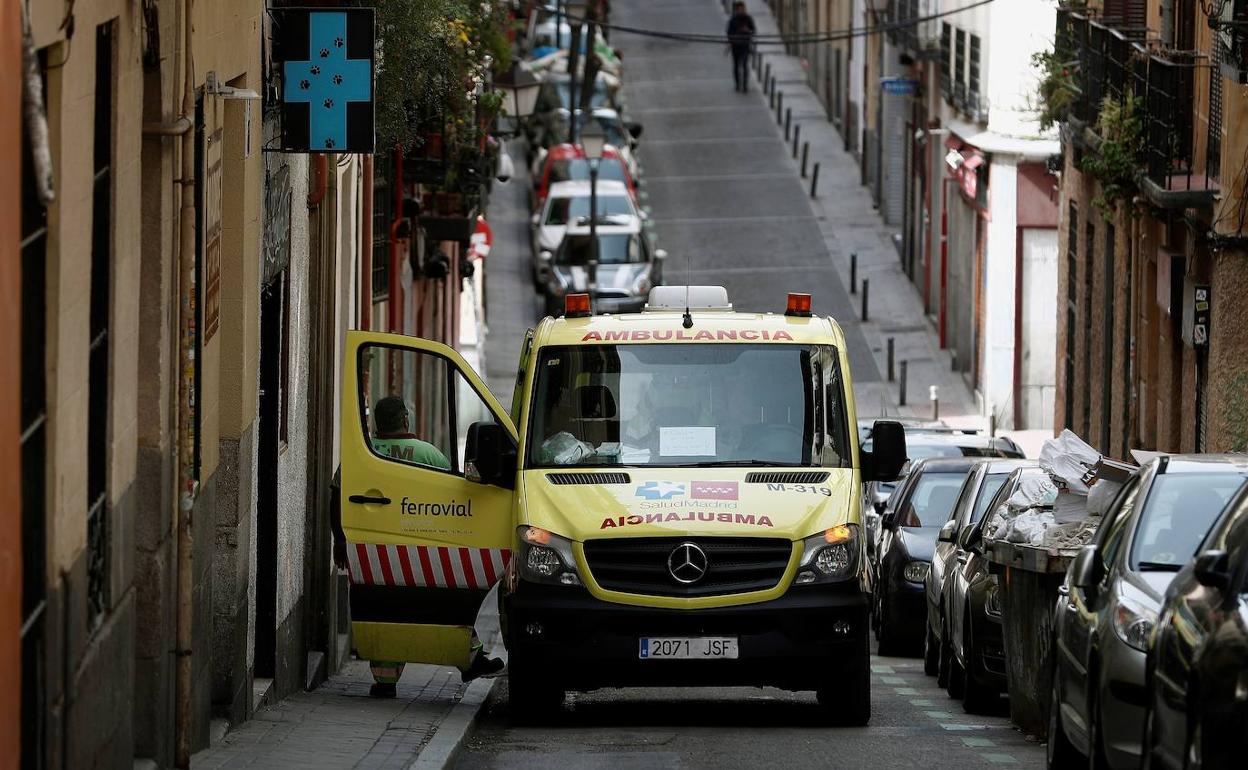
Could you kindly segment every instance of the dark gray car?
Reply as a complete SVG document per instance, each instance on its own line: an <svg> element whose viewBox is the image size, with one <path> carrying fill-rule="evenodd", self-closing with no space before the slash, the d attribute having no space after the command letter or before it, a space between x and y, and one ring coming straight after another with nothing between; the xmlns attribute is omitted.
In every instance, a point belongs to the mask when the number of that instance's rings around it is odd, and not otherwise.
<svg viewBox="0 0 1248 770"><path fill-rule="evenodd" d="M1093 753L1096 767L1131 768L1139 767L1146 698L1146 649L1166 591L1175 574L1189 561L1214 521L1248 476L1248 458L1224 455L1180 455L1155 458L1134 473L1105 514L1093 543L1084 547L1068 571L1055 608L1055 668L1049 734L1049 767L1065 768Z"/></svg>

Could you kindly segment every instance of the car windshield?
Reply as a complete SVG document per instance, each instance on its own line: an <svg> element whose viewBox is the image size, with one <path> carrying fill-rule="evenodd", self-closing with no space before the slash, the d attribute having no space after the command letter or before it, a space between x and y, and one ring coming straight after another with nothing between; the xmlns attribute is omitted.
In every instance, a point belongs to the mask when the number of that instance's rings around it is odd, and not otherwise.
<svg viewBox="0 0 1248 770"><path fill-rule="evenodd" d="M980 521L987 510L993 498L1009 477L1008 473L1001 474L990 474L985 476L981 484L972 512L971 524L976 523Z"/></svg>
<svg viewBox="0 0 1248 770"><path fill-rule="evenodd" d="M563 225L584 218L587 222L590 214L590 196L579 196L552 199L545 224L550 225ZM597 202L597 216L600 222L604 217L619 216L632 216L633 211L627 196L613 195L609 196L599 196Z"/></svg>
<svg viewBox="0 0 1248 770"><path fill-rule="evenodd" d="M598 264L624 264L645 262L645 257L638 236L630 234L607 234L598 236ZM565 238L556 256L555 264L572 266L589 264L591 242L588 235L576 235Z"/></svg>
<svg viewBox="0 0 1248 770"><path fill-rule="evenodd" d="M905 527L932 527L939 526L948 520L966 478L966 472L925 472L916 479L900 512L898 523Z"/></svg>
<svg viewBox="0 0 1248 770"><path fill-rule="evenodd" d="M910 460L918 460L928 458L953 457L979 457L1002 458L1009 456L1006 452L996 448L986 447L959 446L955 444L931 444L913 443L912 437L907 435L907 454Z"/></svg>
<svg viewBox="0 0 1248 770"><path fill-rule="evenodd" d="M1191 559L1213 522L1245 480L1239 473L1184 473L1157 475L1147 496L1137 524L1130 555L1130 566L1134 569L1179 569Z"/></svg>
<svg viewBox="0 0 1248 770"><path fill-rule="evenodd" d="M531 410L527 467L604 466L705 467L729 465L848 467L851 457L843 406L845 398L836 349L829 346L720 343L699 345L671 344L594 345L543 348L539 361ZM657 330L653 335L675 334Z"/></svg>
<svg viewBox="0 0 1248 770"><path fill-rule="evenodd" d="M590 171L588 161L583 158L557 160L551 163L550 178L551 183L570 180L583 181L590 179ZM600 161L598 177L600 181L615 181L626 182L626 176L623 161L617 157L604 158Z"/></svg>
<svg viewBox="0 0 1248 770"><path fill-rule="evenodd" d="M538 114L559 108L568 109L571 101L570 84L566 78L558 80L548 80L543 82L540 90L536 108ZM598 79L595 84L592 107L596 108L607 106L609 97L603 79ZM582 84L578 80L578 91ZM578 103L581 98L578 92Z"/></svg>

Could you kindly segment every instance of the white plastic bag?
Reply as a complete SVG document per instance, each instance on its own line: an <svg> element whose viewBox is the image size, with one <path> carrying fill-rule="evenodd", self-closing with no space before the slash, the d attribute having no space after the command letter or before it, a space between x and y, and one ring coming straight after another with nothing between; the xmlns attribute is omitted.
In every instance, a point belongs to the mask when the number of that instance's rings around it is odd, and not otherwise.
<svg viewBox="0 0 1248 770"><path fill-rule="evenodd" d="M1064 482L1073 493L1086 495L1089 489L1083 481L1083 477L1099 460L1102 455L1067 428L1056 438L1045 442L1040 453L1039 462L1040 467Z"/></svg>
<svg viewBox="0 0 1248 770"><path fill-rule="evenodd" d="M1038 509L1032 509L1015 517L1012 522L1013 525L1008 537L1009 542L1022 543L1039 546L1043 543L1046 530L1055 525L1054 517L1051 511Z"/></svg>
<svg viewBox="0 0 1248 770"><path fill-rule="evenodd" d="M1122 482L1117 482L1101 479L1091 486L1087 498L1087 514L1100 516L1105 513L1123 486Z"/></svg>
<svg viewBox="0 0 1248 770"><path fill-rule="evenodd" d="M1037 475L1029 475L1023 477L1017 490L1012 494L1007 503L1012 510L1017 512L1036 507L1051 507L1058 495L1058 490L1051 480L1046 477Z"/></svg>

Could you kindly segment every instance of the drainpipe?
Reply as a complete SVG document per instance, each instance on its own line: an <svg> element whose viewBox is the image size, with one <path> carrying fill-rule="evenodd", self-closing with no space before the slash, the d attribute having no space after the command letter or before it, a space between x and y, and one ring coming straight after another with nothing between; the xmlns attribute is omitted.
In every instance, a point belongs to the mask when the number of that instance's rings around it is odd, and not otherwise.
<svg viewBox="0 0 1248 770"><path fill-rule="evenodd" d="M195 133L186 129L181 134L181 170L178 182L181 186L178 251L179 285L178 475L180 486L177 520L177 617L176 732L175 761L178 768L188 770L190 766L192 723L192 682L193 558L192 518L197 486L195 476L192 407L196 360L194 346L196 330L194 301L196 217L195 184ZM183 94L180 121L191 123L195 108L195 82L193 52L193 0L183 0L184 37Z"/></svg>

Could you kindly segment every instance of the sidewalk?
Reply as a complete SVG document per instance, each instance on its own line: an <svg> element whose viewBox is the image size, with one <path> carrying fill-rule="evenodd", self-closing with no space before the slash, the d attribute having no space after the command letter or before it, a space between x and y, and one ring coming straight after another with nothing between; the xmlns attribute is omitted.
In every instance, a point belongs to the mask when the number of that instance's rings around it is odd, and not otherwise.
<svg viewBox="0 0 1248 770"><path fill-rule="evenodd" d="M792 110L792 125L800 125L800 142L809 144L809 170L820 163L818 197L810 202L822 231L830 258L846 286L849 282L851 254L857 253L858 292L850 295L857 313L854 319L837 319L844 325L858 325L875 357L882 378L878 382L858 383L855 388L860 417L904 415L925 418L932 415L929 386L938 387L940 418L957 427L987 428L987 419L979 414L973 394L959 373L953 372L950 354L939 347L938 337L930 320L925 316L920 292L904 273L892 237L898 228L885 225L872 204L868 188L859 184L860 170L853 156L844 150L843 138L826 118L826 110L808 84L801 58L785 54L780 46L763 46L762 51L763 68L769 65L786 110ZM899 406L899 381L887 381L887 339L895 340L895 373L899 379L902 361L908 366L907 406ZM779 34L775 20L765 3L753 3L750 8L760 35ZM862 282L870 280L869 321L861 322ZM766 101L759 73L750 86L756 98ZM793 174L800 174L800 146L798 160L789 160ZM782 123L775 128L783 140Z"/></svg>
<svg viewBox="0 0 1248 770"><path fill-rule="evenodd" d="M232 770L236 768L289 768L293 770L339 770L346 767L364 770L404 770L408 768L441 768L447 764L469 732L497 679L478 680L465 686L456 669L429 665L408 665L398 685L398 698L377 700L368 696L372 680L367 661L352 660L339 672L314 691L297 693L258 711L251 719L238 725L211 747L193 755L192 770ZM477 629L494 655L506 657L499 636L496 603L491 595L485 600Z"/></svg>

